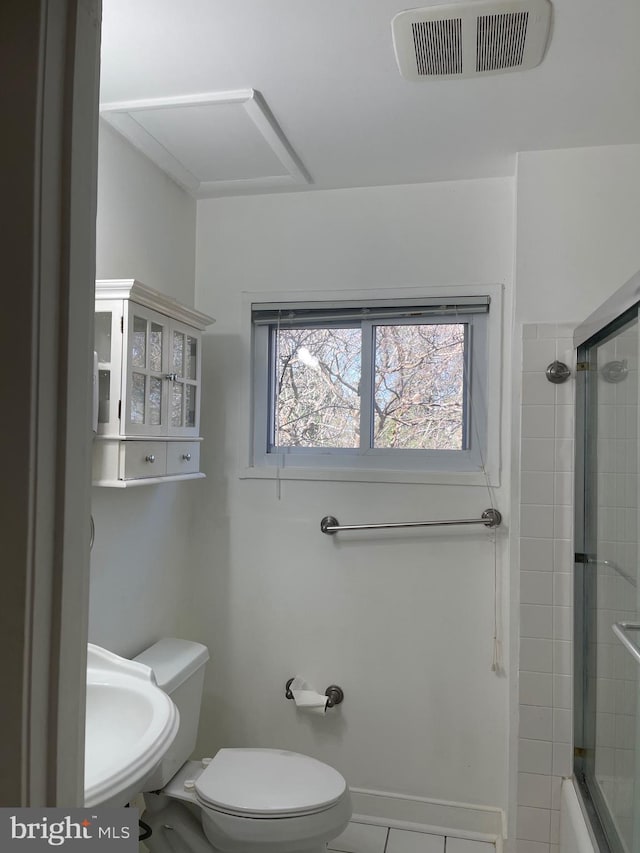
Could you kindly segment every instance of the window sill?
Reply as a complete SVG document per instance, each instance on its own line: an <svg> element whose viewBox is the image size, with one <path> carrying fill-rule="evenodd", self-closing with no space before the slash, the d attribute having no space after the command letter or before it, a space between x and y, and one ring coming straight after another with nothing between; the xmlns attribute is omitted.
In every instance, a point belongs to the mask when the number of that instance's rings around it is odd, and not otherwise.
<svg viewBox="0 0 640 853"><path fill-rule="evenodd" d="M482 471L454 472L422 471L423 472L394 470L346 469L287 467L280 468L272 467L246 467L240 470L239 479L319 481L403 484L471 486L487 487L487 477ZM499 477L489 473L488 478L490 487L500 486Z"/></svg>

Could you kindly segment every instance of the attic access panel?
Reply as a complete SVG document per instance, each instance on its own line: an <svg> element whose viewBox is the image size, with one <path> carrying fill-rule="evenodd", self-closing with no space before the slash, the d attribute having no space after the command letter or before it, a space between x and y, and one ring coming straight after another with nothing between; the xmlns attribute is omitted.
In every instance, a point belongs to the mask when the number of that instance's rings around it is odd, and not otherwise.
<svg viewBox="0 0 640 853"><path fill-rule="evenodd" d="M259 93L253 89L160 99L102 104L100 110L101 117L192 195L198 198L264 189L293 186L310 182L310 178Z"/></svg>
<svg viewBox="0 0 640 853"><path fill-rule="evenodd" d="M525 70L535 67L542 61L548 43L551 19L551 3L547 0L479 0L479 2L461 3L410 10L399 13L392 21L393 44L400 73L409 80L464 78Z"/></svg>

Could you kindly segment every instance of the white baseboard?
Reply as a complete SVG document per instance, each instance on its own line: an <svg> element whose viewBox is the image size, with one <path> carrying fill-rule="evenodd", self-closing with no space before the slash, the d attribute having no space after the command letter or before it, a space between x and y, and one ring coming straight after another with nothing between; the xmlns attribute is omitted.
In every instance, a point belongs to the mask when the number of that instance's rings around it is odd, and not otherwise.
<svg viewBox="0 0 640 853"><path fill-rule="evenodd" d="M350 788L354 813L353 820L401 828L427 830L436 834L496 842L501 842L506 836L506 818L503 810L499 808L415 797L394 793L355 788ZM497 850L502 846L498 843Z"/></svg>

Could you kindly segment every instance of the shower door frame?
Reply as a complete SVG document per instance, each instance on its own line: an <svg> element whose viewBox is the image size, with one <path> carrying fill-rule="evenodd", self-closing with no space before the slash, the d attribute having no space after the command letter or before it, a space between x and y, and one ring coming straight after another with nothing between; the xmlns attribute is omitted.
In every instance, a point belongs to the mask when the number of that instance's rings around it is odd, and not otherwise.
<svg viewBox="0 0 640 853"><path fill-rule="evenodd" d="M624 849L617 843L617 833L608 816L608 809L596 785L590 783L588 764L592 760L595 741L595 702L587 703L590 688L587 676L590 671L595 672L595 663L583 642L585 621L590 611L591 600L585 600L591 593L591 586L585 583L587 556L594 551L589 531L593 531L597 502L597 483L590 482L587 490L587 463L593 456L597 434L595 430L587 428L588 413L592 411L594 390L589 384L588 352L593 346L625 325L635 316L640 317L640 272L589 317L574 333L574 346L577 351L575 459L574 576L574 674L573 685L574 757L573 762L574 776L581 795L581 803L601 853L618 853Z"/></svg>

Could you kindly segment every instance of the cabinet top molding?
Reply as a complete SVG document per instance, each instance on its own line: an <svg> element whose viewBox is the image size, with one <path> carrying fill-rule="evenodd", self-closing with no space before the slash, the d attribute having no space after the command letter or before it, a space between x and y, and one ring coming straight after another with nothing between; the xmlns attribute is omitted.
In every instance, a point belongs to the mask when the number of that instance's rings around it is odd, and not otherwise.
<svg viewBox="0 0 640 853"><path fill-rule="evenodd" d="M215 319L153 289L134 279L122 279L118 280L97 280L95 284L95 301L103 300L128 299L138 304L172 317L186 324L201 330L214 323Z"/></svg>

